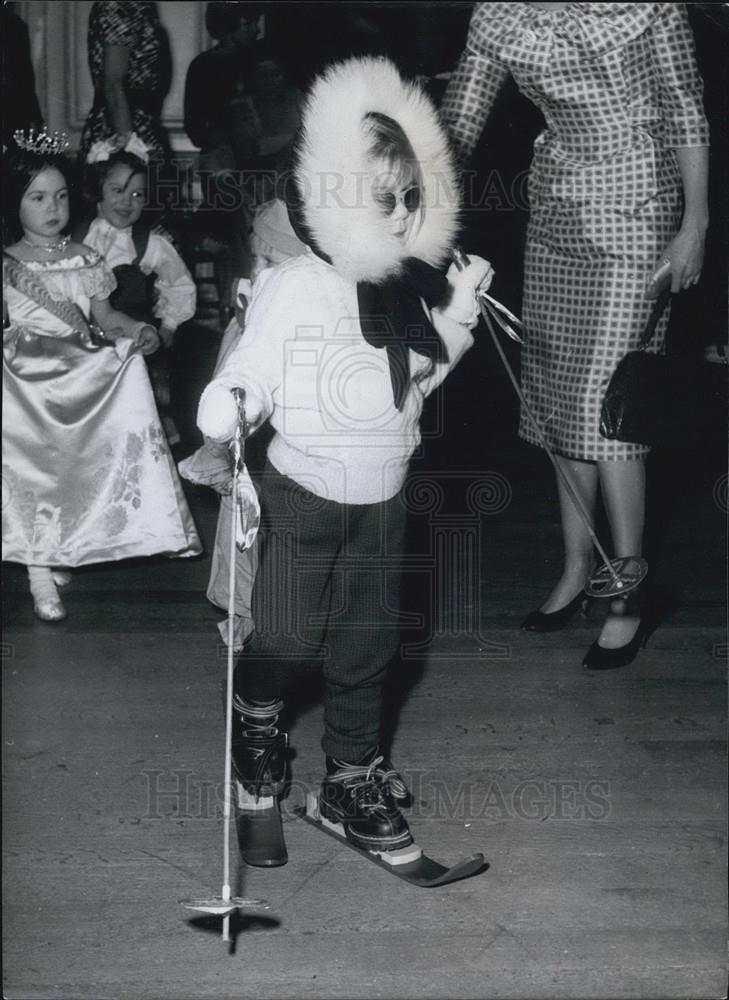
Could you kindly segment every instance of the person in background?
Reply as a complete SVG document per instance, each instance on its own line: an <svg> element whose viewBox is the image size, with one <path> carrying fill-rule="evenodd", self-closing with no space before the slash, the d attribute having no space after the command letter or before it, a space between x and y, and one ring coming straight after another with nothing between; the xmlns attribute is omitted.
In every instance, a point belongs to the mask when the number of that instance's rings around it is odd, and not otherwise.
<svg viewBox="0 0 729 1000"><path fill-rule="evenodd" d="M96 0L90 10L87 40L89 67L94 89L93 104L82 130L80 156L84 163L93 143L112 138L121 149L134 132L150 151L150 158L160 170L170 159L169 143L161 121L161 107L169 82L169 67L166 55L166 39L158 14L156 3L136 0ZM163 208L155 202L155 209Z"/></svg>
<svg viewBox="0 0 729 1000"><path fill-rule="evenodd" d="M3 357L3 482L6 487L2 511L3 559L27 566L35 613L44 622L59 622L67 616L57 588L70 582L68 568L155 554L194 556L202 550L159 419L142 353L154 351L160 343L155 328L115 310L109 298L117 283L97 252L68 236L72 167L60 154L64 146L59 136L18 136L19 146L6 161L3 188L3 220L11 239L3 254L4 330Z"/></svg>
<svg viewBox="0 0 729 1000"><path fill-rule="evenodd" d="M302 94L292 81L283 58L278 50L265 41L257 43L251 51L246 74L246 94L233 101L232 112L235 133L241 144L237 152L237 161L244 173L244 184L248 201L252 208L270 202L275 196L282 178L289 171L294 140L301 123ZM245 173L251 176L250 182L245 182Z"/></svg>
<svg viewBox="0 0 729 1000"><path fill-rule="evenodd" d="M190 140L200 151L194 173L199 189L200 202L192 219L194 234L192 241L197 251L214 259L216 285L220 305L222 328L226 325L232 311L232 295L234 278L248 273L250 263L248 241L250 220L246 207L243 181L238 171L255 156L256 140L251 116L243 122L240 101L246 90L250 55L258 34L263 5L243 2L211 2L206 5L205 21L208 32L217 42L214 46L201 53L190 62L185 79L184 102L184 128Z"/></svg>
<svg viewBox="0 0 729 1000"><path fill-rule="evenodd" d="M28 29L24 21L14 10L14 3L4 3L2 13L2 91L5 96L2 118L2 141L5 148L12 148L15 130L28 130L32 127L39 131L43 124L43 118L36 93L34 68L32 61Z"/></svg>
<svg viewBox="0 0 729 1000"><path fill-rule="evenodd" d="M305 252L306 246L297 238L290 223L285 203L277 198L255 209L251 238L252 267L250 279L243 278L237 283L236 312L224 334L212 378L219 373L228 357L244 335L246 311L258 276L268 269ZM210 487L220 495L220 504L207 593L208 601L225 612L229 610L229 563L231 512L232 466L229 446L207 439L202 447L178 464L180 474L192 483ZM258 563L258 550L255 542L250 548L236 554L236 566L234 641L236 651L240 652L253 629L251 602L253 584ZM246 443L246 466L256 481L263 465L260 446L266 436L260 428L257 434ZM227 622L223 621L218 626L223 642L228 642Z"/></svg>
<svg viewBox="0 0 729 1000"><path fill-rule="evenodd" d="M184 128L191 142L200 149L200 169L230 169L235 165L234 158L235 135L231 119L231 103L245 91L250 54L258 37L262 5L243 2L211 2L206 5L205 22L208 33L216 40L216 44L198 55L190 63L186 73L184 99Z"/></svg>
<svg viewBox="0 0 729 1000"><path fill-rule="evenodd" d="M600 489L611 530L615 557L641 556L645 513L645 445L607 440L599 435L600 402L618 361L637 344L653 307L647 293L653 277L665 260L674 294L697 283L701 274L707 225L708 128L702 104L702 84L694 59L693 39L683 3L523 3L501 2L475 5L464 52L448 84L440 110L463 164L473 151L505 79L510 73L524 94L539 107L547 123L535 143L529 190L530 212L525 263L524 315L526 331L521 370L523 391L552 448L588 510L594 511ZM594 558L591 536L560 482L559 495L564 547L564 571L543 604L523 622L524 629L543 632L561 630L580 608ZM654 622L643 591L612 600L603 629L582 660L587 669L612 669L631 663ZM524 412L519 435L533 444L541 442ZM661 349L669 316L664 312L651 345Z"/></svg>
<svg viewBox="0 0 729 1000"><path fill-rule="evenodd" d="M180 437L170 411L170 356L178 326L196 315L196 286L186 266L165 230L142 221L147 199L147 151L142 143L127 142L127 149L115 150L109 141L94 143L87 158L87 195L96 205L97 215L79 236L80 240L97 251L115 275L117 286L109 299L115 308L158 328L160 347L148 360L151 381L170 446L179 443Z"/></svg>

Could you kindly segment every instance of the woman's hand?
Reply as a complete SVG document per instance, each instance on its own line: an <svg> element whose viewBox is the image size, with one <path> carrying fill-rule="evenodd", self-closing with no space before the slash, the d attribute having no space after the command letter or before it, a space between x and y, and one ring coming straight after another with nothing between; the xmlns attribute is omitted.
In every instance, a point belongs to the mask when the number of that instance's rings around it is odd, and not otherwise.
<svg viewBox="0 0 729 1000"><path fill-rule="evenodd" d="M670 260L672 276L671 291L675 293L695 285L699 280L703 264L705 236L709 221L708 204L708 186L709 152L708 146L675 147L675 154L681 176L684 198L684 209L681 225L678 233L668 246L663 256Z"/></svg>
<svg viewBox="0 0 729 1000"><path fill-rule="evenodd" d="M661 258L661 263L665 260L670 261L672 278L671 285L671 290L674 294L697 284L700 278L704 257L704 248L705 228L689 220L685 220L675 238L670 242Z"/></svg>
<svg viewBox="0 0 729 1000"><path fill-rule="evenodd" d="M477 297L480 291L486 291L492 282L494 271L491 263L476 255L467 255L468 266L460 270L455 263L451 264L446 276L453 289L453 293L450 303L441 311L446 315L471 328L477 324L480 313Z"/></svg>
<svg viewBox="0 0 729 1000"><path fill-rule="evenodd" d="M238 407L230 390L212 382L203 393L198 407L197 422L198 427L205 438L209 438L218 443L230 440L235 433L238 422Z"/></svg>

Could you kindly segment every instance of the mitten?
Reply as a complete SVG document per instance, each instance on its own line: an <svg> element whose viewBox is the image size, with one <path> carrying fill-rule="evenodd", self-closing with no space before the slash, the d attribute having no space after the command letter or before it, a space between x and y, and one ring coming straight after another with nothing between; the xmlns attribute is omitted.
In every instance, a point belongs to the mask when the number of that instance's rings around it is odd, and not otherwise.
<svg viewBox="0 0 729 1000"><path fill-rule="evenodd" d="M216 442L223 442L231 439L236 431L238 419L238 407L229 389L212 382L204 391L199 404L197 418L197 424L202 434Z"/></svg>
<svg viewBox="0 0 729 1000"><path fill-rule="evenodd" d="M451 301L442 311L444 315L464 325L471 327L475 326L479 317L479 308L476 296L478 291L485 290L490 286L494 273L491 264L483 258L473 255L468 255L469 266L460 271L455 264L451 264L446 276L449 283L453 289Z"/></svg>

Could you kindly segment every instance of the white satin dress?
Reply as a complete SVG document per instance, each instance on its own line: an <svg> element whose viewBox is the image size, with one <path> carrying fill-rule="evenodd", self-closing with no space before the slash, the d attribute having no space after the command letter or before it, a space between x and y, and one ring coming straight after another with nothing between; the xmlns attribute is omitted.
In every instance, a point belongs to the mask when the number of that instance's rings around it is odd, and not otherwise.
<svg viewBox="0 0 729 1000"><path fill-rule="evenodd" d="M158 415L144 359L130 339L96 349L85 345L80 333L4 280L4 293L9 319L3 338L3 412L2 519L3 559L21 564L71 567L141 556L195 556L202 548ZM71 300L88 316L91 298L107 298L116 281L94 250L57 261L23 262L56 301Z"/></svg>

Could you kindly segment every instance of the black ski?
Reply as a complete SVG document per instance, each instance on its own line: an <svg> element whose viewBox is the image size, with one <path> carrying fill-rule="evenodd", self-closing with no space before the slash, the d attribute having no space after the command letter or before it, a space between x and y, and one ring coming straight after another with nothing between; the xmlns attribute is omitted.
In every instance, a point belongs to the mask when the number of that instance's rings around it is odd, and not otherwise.
<svg viewBox="0 0 729 1000"><path fill-rule="evenodd" d="M423 854L421 849L416 845L389 852L377 853L360 848L348 840L341 824L334 824L319 815L317 796L309 793L305 807L299 807L294 810L297 816L392 874L417 887L426 888L441 886L479 874L487 869L488 865L481 853L475 854L451 867L446 867Z"/></svg>
<svg viewBox="0 0 729 1000"><path fill-rule="evenodd" d="M236 825L240 855L246 864L256 867L274 867L286 864L288 859L278 799L273 797L262 797L257 799L236 781L237 800Z"/></svg>

